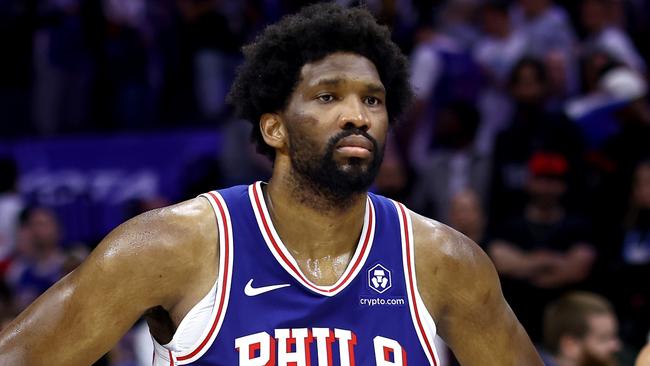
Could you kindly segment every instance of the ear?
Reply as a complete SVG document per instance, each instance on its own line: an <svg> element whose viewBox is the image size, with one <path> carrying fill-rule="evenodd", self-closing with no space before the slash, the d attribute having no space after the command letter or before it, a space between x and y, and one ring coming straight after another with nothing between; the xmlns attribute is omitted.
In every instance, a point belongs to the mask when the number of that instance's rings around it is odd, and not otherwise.
<svg viewBox="0 0 650 366"><path fill-rule="evenodd" d="M287 133L282 119L280 115L276 113L265 113L260 118L260 130L265 143L276 149L281 149L286 145Z"/></svg>

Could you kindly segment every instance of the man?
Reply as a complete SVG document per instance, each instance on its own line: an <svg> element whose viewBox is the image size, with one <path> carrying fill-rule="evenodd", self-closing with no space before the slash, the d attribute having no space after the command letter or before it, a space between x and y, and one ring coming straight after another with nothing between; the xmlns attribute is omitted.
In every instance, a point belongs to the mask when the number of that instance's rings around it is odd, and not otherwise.
<svg viewBox="0 0 650 366"><path fill-rule="evenodd" d="M567 191L567 179L570 169L568 161L562 154L548 151L534 152L528 163L526 189L528 197L521 215L513 215L492 233L492 239L488 244L487 251L490 255L500 276L504 294L523 325L534 342L541 340L541 321L544 308L550 301L569 289L584 287L590 276L597 253L591 239L592 227L587 220L571 212L562 201Z"/></svg>
<svg viewBox="0 0 650 366"><path fill-rule="evenodd" d="M436 327L464 365L542 365L528 338L501 295L495 270L486 255L472 242L443 225L414 214L392 201L366 193L377 171L389 125L407 104L409 93L405 59L390 39L389 32L363 10L346 10L331 4L310 7L270 27L244 50L246 58L229 97L241 115L260 125L253 132L261 150L274 156L274 171L269 183L227 189L136 217L111 232L83 264L42 296L0 336L0 365L87 365L111 348L142 314L146 314L155 342L155 365L407 365L439 365L432 340Z"/></svg>
<svg viewBox="0 0 650 366"><path fill-rule="evenodd" d="M586 31L586 38L581 47L584 52L605 52L619 62L629 67L642 74L645 73L646 66L642 56L639 53L632 40L625 31L618 26L616 19L616 14L622 11L622 9L616 9L618 5L614 2L610 0L582 0L580 4L580 18L582 25Z"/></svg>
<svg viewBox="0 0 650 366"><path fill-rule="evenodd" d="M584 366L588 365L601 366L617 365L614 355L621 349L621 343L617 335L618 323L610 303L599 295L583 292L574 292L568 294L552 303L546 308L544 318L544 346L551 355L551 360L546 364L561 366Z"/></svg>
<svg viewBox="0 0 650 366"><path fill-rule="evenodd" d="M43 207L28 207L20 213L20 240L14 253L14 257L5 277L5 281L12 291L15 305L18 311L23 310L50 287L66 274L66 255L63 250L61 241L62 237L58 220L54 212Z"/></svg>

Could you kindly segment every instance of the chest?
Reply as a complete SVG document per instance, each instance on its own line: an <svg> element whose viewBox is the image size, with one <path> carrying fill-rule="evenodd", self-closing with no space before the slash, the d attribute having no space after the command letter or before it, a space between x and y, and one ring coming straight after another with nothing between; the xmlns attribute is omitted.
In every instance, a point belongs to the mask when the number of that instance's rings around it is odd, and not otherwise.
<svg viewBox="0 0 650 366"><path fill-rule="evenodd" d="M398 220L397 207L391 202L369 202L363 228L354 252L325 261L298 260L288 251L263 212L241 210L224 217L224 232L221 248L219 277L212 300L204 303L210 310L204 321L181 323L172 343L175 349L169 354L181 364L190 362L199 365L261 365L266 364L289 365L378 365L435 364L436 355L433 341L435 326L420 298L415 281L415 271L405 222ZM179 335L192 333L203 335L193 340L185 340ZM164 360L163 346L157 348L157 355ZM186 318L194 318L194 308ZM189 329L193 323L197 330Z"/></svg>

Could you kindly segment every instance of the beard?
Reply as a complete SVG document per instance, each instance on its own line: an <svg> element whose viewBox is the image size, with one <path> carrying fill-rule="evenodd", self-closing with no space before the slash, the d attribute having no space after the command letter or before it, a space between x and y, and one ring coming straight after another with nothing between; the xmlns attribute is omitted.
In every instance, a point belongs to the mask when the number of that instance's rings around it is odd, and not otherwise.
<svg viewBox="0 0 650 366"><path fill-rule="evenodd" d="M342 131L331 138L326 145L323 152L316 151L314 147L319 145L296 133L290 135L289 157L296 177L304 183L304 187L329 201L332 205L343 206L355 195L366 192L375 180L383 159L383 146L380 147L376 140L366 132L357 128L353 128ZM337 143L344 138L352 135L359 135L368 139L373 145L371 160L368 162L363 159L354 157L347 158L342 162L337 162L334 158Z"/></svg>
<svg viewBox="0 0 650 366"><path fill-rule="evenodd" d="M605 359L594 354L586 350L585 351L578 364L580 366L619 366L614 355L610 355Z"/></svg>

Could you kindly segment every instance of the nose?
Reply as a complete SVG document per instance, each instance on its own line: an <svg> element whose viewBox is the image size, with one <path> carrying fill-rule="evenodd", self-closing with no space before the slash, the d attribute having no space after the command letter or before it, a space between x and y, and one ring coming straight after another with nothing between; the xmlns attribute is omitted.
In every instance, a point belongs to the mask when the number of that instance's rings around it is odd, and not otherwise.
<svg viewBox="0 0 650 366"><path fill-rule="evenodd" d="M356 97L348 96L341 105L341 111L339 117L339 128L344 129L357 128L363 131L367 131L371 127L371 122L362 100Z"/></svg>

